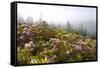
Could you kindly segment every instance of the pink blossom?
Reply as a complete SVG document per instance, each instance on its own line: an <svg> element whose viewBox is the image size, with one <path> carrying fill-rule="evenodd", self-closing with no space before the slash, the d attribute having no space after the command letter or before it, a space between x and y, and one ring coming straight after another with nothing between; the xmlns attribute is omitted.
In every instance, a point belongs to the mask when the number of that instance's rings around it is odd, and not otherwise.
<svg viewBox="0 0 100 68"><path fill-rule="evenodd" d="M33 47L35 47L36 46L33 41L30 41L29 44Z"/></svg>
<svg viewBox="0 0 100 68"><path fill-rule="evenodd" d="M20 36L18 41L21 43L24 41L24 36Z"/></svg>
<svg viewBox="0 0 100 68"><path fill-rule="evenodd" d="M76 44L75 49L80 50L82 50L82 46L81 45L77 45Z"/></svg>
<svg viewBox="0 0 100 68"><path fill-rule="evenodd" d="M27 48L31 48L31 45L28 43L26 43L24 47Z"/></svg>

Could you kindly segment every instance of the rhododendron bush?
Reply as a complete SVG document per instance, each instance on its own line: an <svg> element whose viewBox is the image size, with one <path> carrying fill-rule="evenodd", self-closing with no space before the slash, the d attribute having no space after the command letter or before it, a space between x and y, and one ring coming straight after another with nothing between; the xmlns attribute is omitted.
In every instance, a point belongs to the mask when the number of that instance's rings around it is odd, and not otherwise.
<svg viewBox="0 0 100 68"><path fill-rule="evenodd" d="M86 61L95 60L96 58L96 39L94 36L94 38L90 36L84 35L78 31L77 31L73 29L71 29L67 31L64 29L60 28L56 26L52 26L46 23L48 22L45 21L41 21L43 22L33 23L29 23L25 22L21 23L17 23L17 63L20 64L33 64L50 63L54 63L69 62Z"/></svg>

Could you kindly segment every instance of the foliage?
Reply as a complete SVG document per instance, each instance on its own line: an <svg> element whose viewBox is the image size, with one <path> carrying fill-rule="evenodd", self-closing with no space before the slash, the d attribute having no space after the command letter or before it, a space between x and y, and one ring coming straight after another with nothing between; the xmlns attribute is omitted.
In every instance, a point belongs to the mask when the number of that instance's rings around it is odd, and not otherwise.
<svg viewBox="0 0 100 68"><path fill-rule="evenodd" d="M18 23L17 28L18 29L17 34L17 45L18 43L17 50L17 60L18 64L33 64L50 63L67 62L80 61L84 61L95 60L96 58L96 38L93 39L84 35L83 35L77 31L73 29L72 30L71 24L69 24L70 26L68 32L67 32L60 28L56 28L56 26L52 27L48 24L47 23L46 21L42 21L44 22L33 23L35 24L29 23Z"/></svg>

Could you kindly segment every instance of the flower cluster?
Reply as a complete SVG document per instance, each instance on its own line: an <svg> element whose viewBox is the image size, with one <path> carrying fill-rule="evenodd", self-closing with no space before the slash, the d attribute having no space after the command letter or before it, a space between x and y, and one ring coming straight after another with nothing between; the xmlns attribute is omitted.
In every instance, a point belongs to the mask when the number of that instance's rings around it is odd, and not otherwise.
<svg viewBox="0 0 100 68"><path fill-rule="evenodd" d="M60 29L60 28L51 27L49 26L45 23L41 24L42 23L38 24L34 24L22 23L18 23L18 25L17 30L18 28L17 35L17 39L18 47L17 45L18 55L18 64L33 64L50 63L66 62L79 61L86 61L87 59L90 60L95 60L96 58L96 39L93 39L89 37L83 36L81 34L77 34L72 32L73 33L69 32L65 32L65 31ZM45 24L45 28L44 26Z"/></svg>
<svg viewBox="0 0 100 68"><path fill-rule="evenodd" d="M27 48L31 48L37 46L32 42L34 41L30 41L30 42L25 44L24 47Z"/></svg>

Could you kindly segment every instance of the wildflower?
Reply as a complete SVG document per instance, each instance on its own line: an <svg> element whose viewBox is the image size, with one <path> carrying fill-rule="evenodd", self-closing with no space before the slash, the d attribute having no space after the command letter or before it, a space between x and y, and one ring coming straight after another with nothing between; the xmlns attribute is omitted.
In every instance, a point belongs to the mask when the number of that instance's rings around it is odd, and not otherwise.
<svg viewBox="0 0 100 68"><path fill-rule="evenodd" d="M82 50L82 46L80 45L76 45L75 48L77 50Z"/></svg>
<svg viewBox="0 0 100 68"><path fill-rule="evenodd" d="M23 29L25 31L29 29L26 27Z"/></svg>
<svg viewBox="0 0 100 68"><path fill-rule="evenodd" d="M54 38L50 38L51 43L53 40L54 42Z"/></svg>
<svg viewBox="0 0 100 68"><path fill-rule="evenodd" d="M54 46L54 44L51 44L51 46Z"/></svg>
<svg viewBox="0 0 100 68"><path fill-rule="evenodd" d="M31 32L30 33L29 29L27 29L23 31L23 35L24 34L28 36L30 36Z"/></svg>
<svg viewBox="0 0 100 68"><path fill-rule="evenodd" d="M58 44L60 41L60 39L55 38L51 38L50 41L54 44Z"/></svg>
<svg viewBox="0 0 100 68"><path fill-rule="evenodd" d="M32 42L34 41L30 41L29 44L33 47L37 46Z"/></svg>
<svg viewBox="0 0 100 68"><path fill-rule="evenodd" d="M25 48L31 48L37 46L32 42L34 41L30 41L30 42L25 44Z"/></svg>
<svg viewBox="0 0 100 68"><path fill-rule="evenodd" d="M27 43L23 46L26 48L31 48L32 47L31 44Z"/></svg>
<svg viewBox="0 0 100 68"><path fill-rule="evenodd" d="M58 43L61 41L58 39L55 40L57 44Z"/></svg>
<svg viewBox="0 0 100 68"><path fill-rule="evenodd" d="M28 29L29 32L31 29Z"/></svg>
<svg viewBox="0 0 100 68"><path fill-rule="evenodd" d="M20 39L24 39L24 36L20 36Z"/></svg>
<svg viewBox="0 0 100 68"><path fill-rule="evenodd" d="M24 40L24 36L20 36L19 38L19 42L22 43Z"/></svg>
<svg viewBox="0 0 100 68"><path fill-rule="evenodd" d="M56 46L56 45L51 43L50 45L50 49L54 50Z"/></svg>
<svg viewBox="0 0 100 68"><path fill-rule="evenodd" d="M28 30L26 33L27 36L30 36L30 32Z"/></svg>
<svg viewBox="0 0 100 68"><path fill-rule="evenodd" d="M30 41L31 46L33 43L33 41Z"/></svg>
<svg viewBox="0 0 100 68"><path fill-rule="evenodd" d="M76 45L80 45L81 43L81 41L76 41L75 43Z"/></svg>
<svg viewBox="0 0 100 68"><path fill-rule="evenodd" d="M86 45L88 43L86 42L81 42L81 44Z"/></svg>

